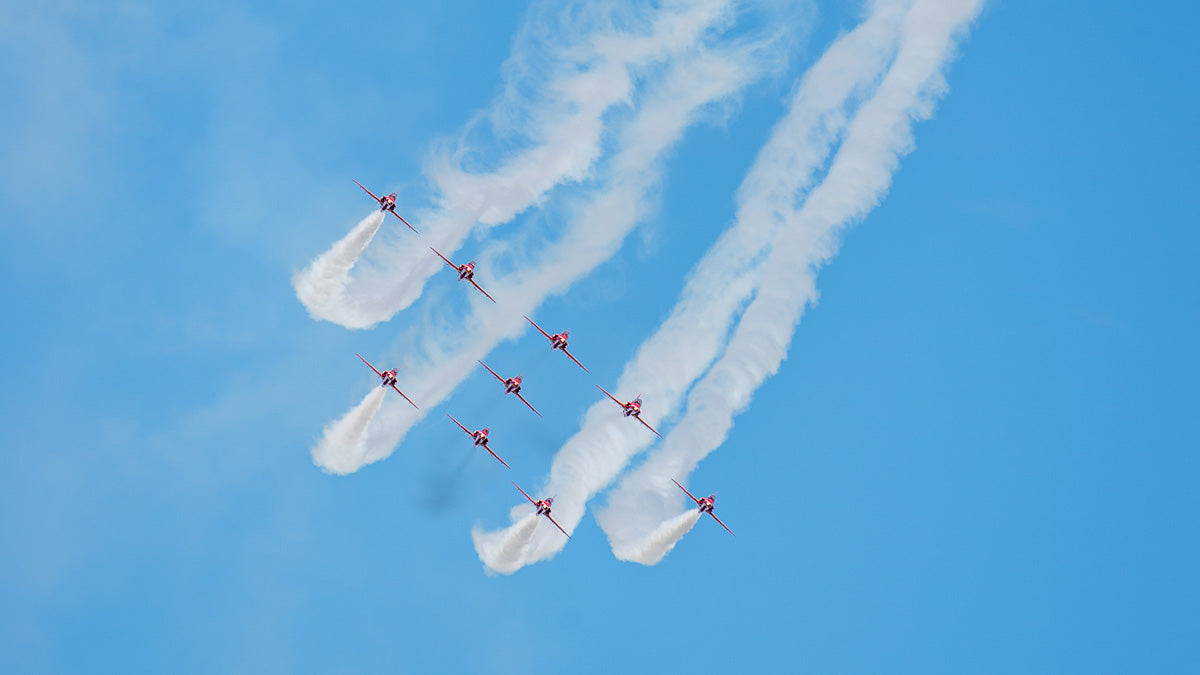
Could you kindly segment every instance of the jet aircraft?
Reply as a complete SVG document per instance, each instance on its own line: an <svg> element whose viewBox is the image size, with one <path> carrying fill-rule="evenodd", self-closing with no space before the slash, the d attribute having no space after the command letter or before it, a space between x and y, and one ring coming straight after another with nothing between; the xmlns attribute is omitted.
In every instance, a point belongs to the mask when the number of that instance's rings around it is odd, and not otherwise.
<svg viewBox="0 0 1200 675"><path fill-rule="evenodd" d="M598 388L617 404L622 407L624 416L629 417L633 417L648 429L657 435L661 439L662 435L642 419L640 416L642 402L640 396L631 401L623 403L597 384Z"/></svg>
<svg viewBox="0 0 1200 675"><path fill-rule="evenodd" d="M457 271L460 280L464 280L469 282L478 290L495 303L496 301L485 291L474 280L474 270L476 262L472 261L462 265L456 265L435 249L430 247L445 263Z"/></svg>
<svg viewBox="0 0 1200 675"><path fill-rule="evenodd" d="M552 335L546 332L531 319L527 316L525 316L528 322L532 325L545 337L550 341L552 350L556 349L561 351L586 372L590 372L567 350L568 342L568 331L564 330L563 332Z"/></svg>
<svg viewBox="0 0 1200 675"><path fill-rule="evenodd" d="M551 505L553 501L553 497L546 498L541 500L535 500L530 496L513 481L514 486L534 505L537 510L537 515L543 515L559 529L565 535L570 539L570 535L555 521L551 515Z"/></svg>
<svg viewBox="0 0 1200 675"><path fill-rule="evenodd" d="M396 379L397 369L393 369L381 372L372 365L364 358L360 354L355 354L382 379L381 386L385 387L390 386L415 408L417 408L416 404L396 386L397 378Z"/></svg>
<svg viewBox="0 0 1200 675"><path fill-rule="evenodd" d="M490 373L498 380L504 384L506 394L514 394L528 407L540 417L542 415L520 394L521 388L522 376L519 375L513 378L503 378L481 361L477 361Z"/></svg>
<svg viewBox="0 0 1200 675"><path fill-rule="evenodd" d="M398 218L413 231L417 233L417 230L395 211L396 193L392 193L384 197L378 197L360 183L355 180L354 182L376 201L379 202L380 210L389 212Z"/></svg>
<svg viewBox="0 0 1200 675"><path fill-rule="evenodd" d="M489 436L490 428L485 428L472 432L450 415L446 416L451 419L458 427L473 438L475 446L481 447L490 453L496 459L505 466L511 469L508 464L495 453L489 446Z"/></svg>
<svg viewBox="0 0 1200 675"><path fill-rule="evenodd" d="M698 499L689 492L683 486L673 479L671 480L692 499L697 505L701 513L706 513L710 516L732 535L737 536L713 513L715 497L715 494L702 499Z"/></svg>

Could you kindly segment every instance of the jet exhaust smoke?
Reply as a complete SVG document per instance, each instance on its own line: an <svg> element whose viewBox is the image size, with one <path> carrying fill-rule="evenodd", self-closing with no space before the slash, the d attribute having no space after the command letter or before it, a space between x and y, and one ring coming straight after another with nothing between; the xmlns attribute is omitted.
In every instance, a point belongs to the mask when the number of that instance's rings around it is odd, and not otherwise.
<svg viewBox="0 0 1200 675"><path fill-rule="evenodd" d="M620 547L614 545L613 554L620 560L639 563L645 565L654 565L663 559L686 533L696 524L702 515L699 509L692 509L662 523L655 530L640 540L623 542Z"/></svg>
<svg viewBox="0 0 1200 675"><path fill-rule="evenodd" d="M779 197L790 208L797 192L807 188L830 153L853 104L872 90L893 54L907 2L879 2L863 24L834 43L804 77L792 103L792 110L773 133L773 142L764 148L739 192L740 204L736 223L722 235L689 276L681 301L657 332L644 342L621 375L616 393L643 391L648 413L660 418L675 414L691 384L720 356L734 318L758 287L766 255L779 230L788 225L783 216L789 209L775 210L761 196ZM564 444L554 459L546 491L558 494L559 522L571 532L584 516L586 502L620 475L631 459L654 439L638 426L611 415L611 402L604 398L587 411L582 429ZM551 558L566 542L543 539L530 549L525 564ZM641 540L664 520L659 509L647 506L644 521L629 540ZM684 496L668 479L676 473L665 472L664 489L676 492L668 497L671 510L677 513ZM622 516L637 520L643 508L633 501L623 502Z"/></svg>
<svg viewBox="0 0 1200 675"><path fill-rule="evenodd" d="M325 427L321 441L311 450L314 463L328 473L343 475L352 472L369 461L366 439L366 431L372 419L378 411L387 393L387 389L376 385L364 398L360 403L341 418L332 422Z"/></svg>
<svg viewBox="0 0 1200 675"><path fill-rule="evenodd" d="M358 223L349 233L311 263L308 268L295 274L292 282L298 298L314 319L324 320L350 327L360 327L351 320L356 313L356 302L345 292L350 279L350 272L385 220L384 211L377 211Z"/></svg>
<svg viewBox="0 0 1200 675"><path fill-rule="evenodd" d="M382 264L357 278L338 277L325 293L346 298L337 308L324 305L317 316L351 328L367 328L390 318L418 300L428 279L443 269L440 261L427 255L431 245L452 259L472 231L486 230L509 221L541 201L557 186L589 179L602 155L613 109L630 104L644 72L688 55L711 34L730 25L736 13L733 0L681 0L648 6L634 2L600 3L551 1L535 3L505 66L505 93L467 127L458 143L438 146L425 172L436 194L433 205L416 213L424 237L406 237L386 244L378 257ZM476 126L487 126L504 147L521 147L484 172L469 170L482 162L481 153L467 141Z"/></svg>
<svg viewBox="0 0 1200 675"><path fill-rule="evenodd" d="M480 370L475 360L482 359L501 340L514 338L531 328L521 315L531 315L548 294L561 292L616 253L625 237L646 216L660 179L662 158L674 147L689 126L702 120L713 104L734 97L778 59L778 50L784 46L777 32L755 33L718 49L695 48L644 84L637 109L619 134L612 158L604 164L605 178L590 194L590 200L581 203L561 235L546 245L525 252L522 264L502 278L490 277L491 261L509 255L510 246L500 241L480 254L480 284L505 303L501 310L472 291L472 315L450 322L428 322L424 330L410 332L411 342L400 349L407 378L406 392L421 402L422 411L412 411L386 401L367 434L368 451L361 466L389 455L423 414L449 396L466 377ZM436 256L429 255L435 265L445 266ZM626 429L631 441L638 432ZM642 388L649 396L655 387Z"/></svg>
<svg viewBox="0 0 1200 675"><path fill-rule="evenodd" d="M472 536L477 554L484 563L488 572L509 575L521 568L525 552L530 545L538 526L538 516L529 506L519 507L529 512L511 527L495 533L486 533L477 527L472 530ZM561 536L561 533L554 529L554 534Z"/></svg>
<svg viewBox="0 0 1200 675"><path fill-rule="evenodd" d="M946 89L942 71L954 54L958 38L979 10L979 0L918 0L902 26L900 50L874 97L865 103L849 127L846 138L823 181L796 210L782 204L773 205L789 223L771 251L757 295L743 315L720 359L689 394L687 413L668 437L661 450L630 475L610 494L608 507L597 517L615 551L625 551L643 536L639 524L653 517L666 519L681 499L660 479L664 474L685 478L705 456L725 442L735 416L747 407L756 389L780 368L805 308L817 298L816 274L837 253L844 227L865 217L885 196L901 157L913 150L912 124L932 116L934 104ZM629 511L635 503L639 513Z"/></svg>

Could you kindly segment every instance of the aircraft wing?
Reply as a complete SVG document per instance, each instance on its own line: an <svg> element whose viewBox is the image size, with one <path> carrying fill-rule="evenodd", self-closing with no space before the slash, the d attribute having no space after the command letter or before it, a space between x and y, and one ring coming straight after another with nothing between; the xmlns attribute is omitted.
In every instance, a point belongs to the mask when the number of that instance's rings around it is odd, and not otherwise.
<svg viewBox="0 0 1200 675"><path fill-rule="evenodd" d="M664 437L646 422L640 418L640 414L633 416L648 429L654 433L661 439Z"/></svg>
<svg viewBox="0 0 1200 675"><path fill-rule="evenodd" d="M473 436L472 432L469 430L450 415L448 413L446 416L450 419L462 430L469 435Z"/></svg>
<svg viewBox="0 0 1200 675"><path fill-rule="evenodd" d="M531 497L513 481L511 481L516 488L536 507L537 501Z"/></svg>
<svg viewBox="0 0 1200 675"><path fill-rule="evenodd" d="M552 339L550 335L548 334L527 316L524 316L529 323L534 326L534 328L538 330L544 337L548 339Z"/></svg>
<svg viewBox="0 0 1200 675"><path fill-rule="evenodd" d="M698 506L701 501L696 498L680 484L676 480L672 478L672 481L692 499Z"/></svg>
<svg viewBox="0 0 1200 675"><path fill-rule="evenodd" d="M722 527L728 531L731 535L736 536L719 518L715 516L715 514L710 511L707 513L714 518L713 519L717 521Z"/></svg>
<svg viewBox="0 0 1200 675"><path fill-rule="evenodd" d="M447 258L435 249L430 247L432 251L436 254L448 265L457 271L458 267L454 264Z"/></svg>
<svg viewBox="0 0 1200 675"><path fill-rule="evenodd" d="M419 410L418 406L393 383L391 386L398 393L415 408Z"/></svg>
<svg viewBox="0 0 1200 675"><path fill-rule="evenodd" d="M377 376L383 377L382 373L379 371L364 358L360 355L356 353L356 357L357 356L370 368L375 372Z"/></svg>
<svg viewBox="0 0 1200 675"><path fill-rule="evenodd" d="M389 211L398 218L415 233L419 233L415 228L402 217L397 213L393 210Z"/></svg>
<svg viewBox="0 0 1200 675"><path fill-rule="evenodd" d="M523 398L519 392L516 392L515 395L536 414L541 418L541 415L527 400Z"/></svg>
<svg viewBox="0 0 1200 675"><path fill-rule="evenodd" d="M474 279L468 279L469 282L478 290L495 303L496 302L492 296L482 289L479 284L474 281Z"/></svg>
<svg viewBox="0 0 1200 675"><path fill-rule="evenodd" d="M505 379L500 376L494 371L480 360L479 363L486 369L498 380L503 383L506 383Z"/></svg>
<svg viewBox="0 0 1200 675"><path fill-rule="evenodd" d="M381 204L382 200L371 192L371 191L366 188L362 184L355 180L354 182L361 188L377 202Z"/></svg>
<svg viewBox="0 0 1200 675"><path fill-rule="evenodd" d="M553 523L560 531L570 539L571 537L553 518L549 513L545 514L545 515L549 521Z"/></svg>
<svg viewBox="0 0 1200 675"><path fill-rule="evenodd" d="M568 357L586 372L589 372L587 368L581 364L569 351L568 352L566 348L562 349L563 353L567 355Z"/></svg>
<svg viewBox="0 0 1200 675"><path fill-rule="evenodd" d="M490 453L490 454L507 468L511 469L511 467L493 451L485 443L482 447Z"/></svg>
<svg viewBox="0 0 1200 675"><path fill-rule="evenodd" d="M599 389L609 397L612 401L616 403L624 409L624 404L620 401L614 397L608 392L598 385L596 385Z"/></svg>

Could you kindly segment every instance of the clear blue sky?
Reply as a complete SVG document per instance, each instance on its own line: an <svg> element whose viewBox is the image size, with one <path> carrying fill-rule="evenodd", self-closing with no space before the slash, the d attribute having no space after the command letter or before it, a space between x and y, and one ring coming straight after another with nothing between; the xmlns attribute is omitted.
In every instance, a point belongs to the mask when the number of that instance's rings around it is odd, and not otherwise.
<svg viewBox="0 0 1200 675"><path fill-rule="evenodd" d="M1118 2L989 2L948 75L951 89L903 162L887 199L848 235L840 255L819 275L820 303L804 317L783 370L760 390L728 440L691 478L739 536L702 521L659 566L619 563L590 515L561 555L507 577L485 576L469 536L471 526L500 527L518 497L507 479L536 485L583 412L675 302L683 276L730 220L735 190L799 76L858 9L820 0L788 71L755 86L726 125L694 127L669 161L659 210L614 259L538 313L547 328L571 328L572 350L594 374L575 373L532 334L498 349L495 357L556 388L537 422L502 416L513 474L471 450L441 412L513 412L468 386L418 427L389 459L342 478L314 468L308 451L322 428L374 385L353 353L385 355L409 323L405 314L368 332L311 321L293 294L289 277L370 210L352 178L421 200L422 164L435 140L453 136L496 96L524 7L462 0L445 3L197 3L173 9L137 1L115 9L41 5L0 8L0 306L6 319L0 335L0 670L7 672L683 672L1195 672L1200 669L1200 434L1197 430L1200 257L1197 6L1173 1L1149 10Z"/></svg>

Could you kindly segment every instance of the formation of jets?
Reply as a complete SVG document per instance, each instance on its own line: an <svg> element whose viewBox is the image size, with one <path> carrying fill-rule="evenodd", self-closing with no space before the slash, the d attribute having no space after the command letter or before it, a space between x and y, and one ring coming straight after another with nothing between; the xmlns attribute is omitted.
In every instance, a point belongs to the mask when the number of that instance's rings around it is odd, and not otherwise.
<svg viewBox="0 0 1200 675"><path fill-rule="evenodd" d="M601 386L595 386L622 409L623 416L632 417L661 439L662 435L641 417L642 401L640 394L632 400L623 402ZM471 437L474 447L481 447L507 468L512 468L490 446L490 428L486 427L473 431L447 413L448 418L460 429ZM551 349L560 351L586 372L590 372L577 358L568 351L568 330L552 334L543 329L526 315L526 320L545 338L550 342ZM492 302L497 301L475 281L476 260L459 266L435 249L429 247L437 256L456 272L460 281L467 281ZM541 418L541 413L521 395L523 375L505 378L480 360L479 364L504 386L505 394L513 394L533 412ZM416 405L397 385L398 368L381 371L360 355L355 354L381 379L381 387L390 387L416 409ZM534 507L538 516L543 516L570 539L570 534L550 516L553 497L536 500L517 485L514 480L513 484ZM390 212L416 234L417 230L396 212L396 192L380 198L360 183L353 181L377 202L381 211ZM671 479L693 501L701 514L707 513L730 534L735 534L713 513L715 494L699 500L676 480Z"/></svg>

